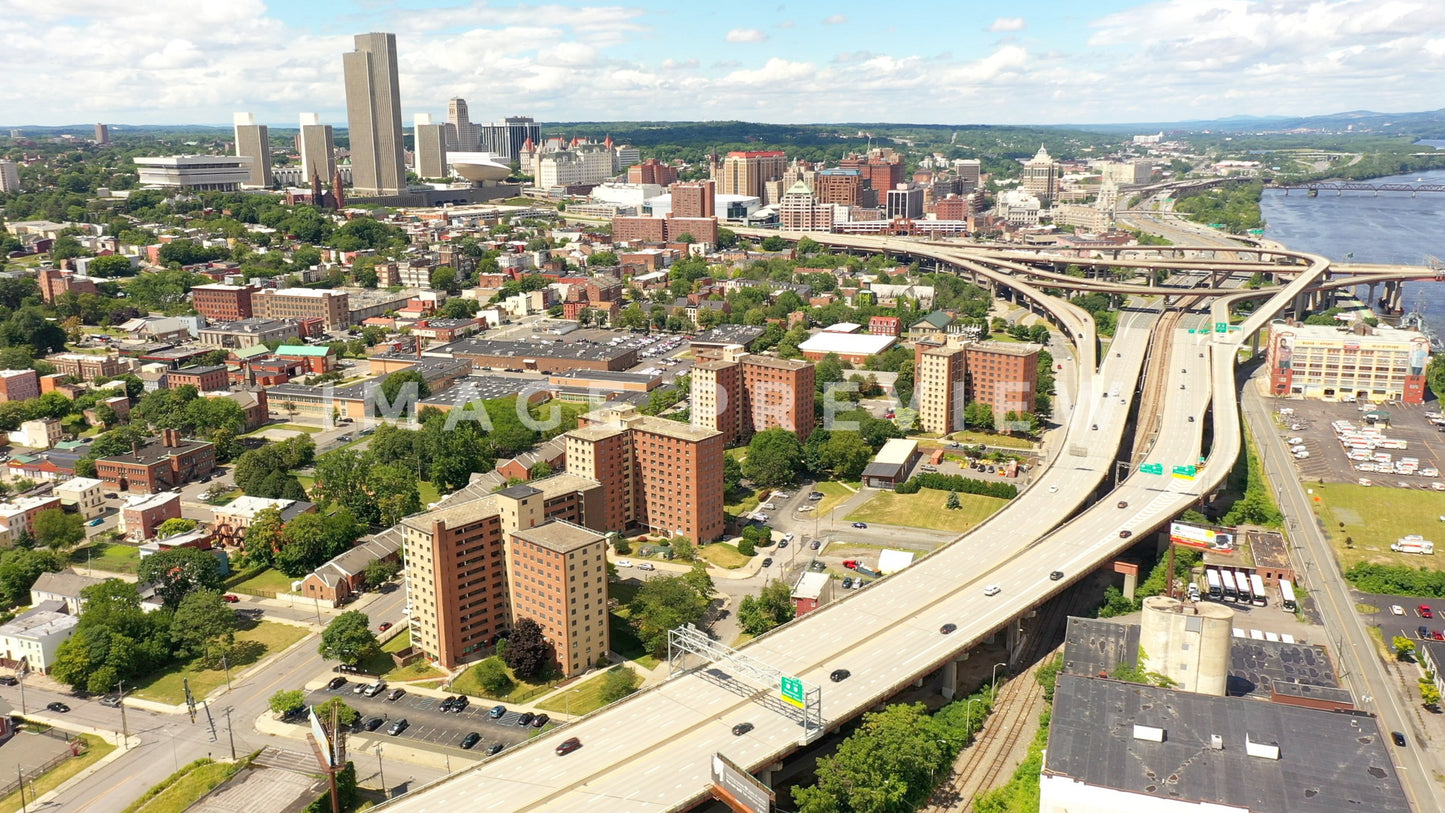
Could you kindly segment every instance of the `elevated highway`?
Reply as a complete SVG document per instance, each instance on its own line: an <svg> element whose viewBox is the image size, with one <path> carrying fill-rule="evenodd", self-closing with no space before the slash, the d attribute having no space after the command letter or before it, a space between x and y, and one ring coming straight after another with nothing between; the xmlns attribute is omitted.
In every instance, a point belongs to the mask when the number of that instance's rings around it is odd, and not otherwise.
<svg viewBox="0 0 1445 813"><path fill-rule="evenodd" d="M1156 305L1123 312L1108 354L1098 360L1094 327L1089 315L992 266L972 252L863 237L812 234L819 242L913 254L1004 282L1046 310L1076 343L1079 378L1064 451L1021 495L986 522L911 567L750 642L744 652L822 690L822 712L830 728L865 711L924 676L940 670L947 685L958 660L983 639L1003 630L1017 644L1017 619L1191 505L1226 477L1241 448L1234 370L1237 344L1326 272L1327 261L1304 255L1311 266L1254 313L1244 333L1213 335L1176 333L1171 346L1161 432L1144 459L1170 469L1206 458L1193 479L1132 473L1105 499L1095 498L1113 468L1159 309ZM391 810L663 811L685 809L707 796L711 755L718 751L751 770L765 769L805 744L799 713L778 700L777 687L761 685L721 661L698 666L537 740L384 805ZM551 752L566 737L579 737L582 749L562 758ZM1205 414L1214 416L1211 448L1203 449ZM730 727L746 720L756 727L743 737L731 736ZM831 684L826 675L838 668L851 670L851 678ZM939 634L944 622L959 625L954 635ZM995 597L982 592L989 583L1002 587ZM1051 570L1064 570L1064 580L1049 581Z"/></svg>

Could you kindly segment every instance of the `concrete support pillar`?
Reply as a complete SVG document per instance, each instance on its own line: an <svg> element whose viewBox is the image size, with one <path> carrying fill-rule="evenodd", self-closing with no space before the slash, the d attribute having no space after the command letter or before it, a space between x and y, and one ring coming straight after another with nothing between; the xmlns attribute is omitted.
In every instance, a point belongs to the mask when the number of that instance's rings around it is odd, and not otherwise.
<svg viewBox="0 0 1445 813"><path fill-rule="evenodd" d="M950 660L944 664L940 671L940 693L946 699L950 700L954 699L957 689L957 673L958 661Z"/></svg>
<svg viewBox="0 0 1445 813"><path fill-rule="evenodd" d="M1259 355L1260 349L1260 341L1261 331L1257 331L1252 334L1250 339L1252 355L1256 356Z"/></svg>
<svg viewBox="0 0 1445 813"><path fill-rule="evenodd" d="M914 688L922 688L925 681L925 677L920 677L915 680L913 684Z"/></svg>
<svg viewBox="0 0 1445 813"><path fill-rule="evenodd" d="M1307 313L1307 294L1301 293L1294 298L1293 307L1295 318L1302 321Z"/></svg>
<svg viewBox="0 0 1445 813"><path fill-rule="evenodd" d="M783 763L779 762L767 766L761 769L757 772L757 778L763 785L770 788L773 787L773 775L777 772L781 771L783 767Z"/></svg>
<svg viewBox="0 0 1445 813"><path fill-rule="evenodd" d="M1394 296L1391 303L1391 312L1403 312L1403 305L1404 285L1404 281L1398 281L1395 287Z"/></svg>
<svg viewBox="0 0 1445 813"><path fill-rule="evenodd" d="M1006 647L1009 654L1009 660L1012 660L1013 656L1020 644L1022 639L1022 619L1015 619L1005 627Z"/></svg>
<svg viewBox="0 0 1445 813"><path fill-rule="evenodd" d="M1135 597L1138 579L1137 571L1134 573L1125 573L1124 580L1123 593L1125 597L1131 600Z"/></svg>
<svg viewBox="0 0 1445 813"><path fill-rule="evenodd" d="M1370 308L1374 308L1378 306L1377 291L1378 283L1371 283L1368 287L1368 295L1367 302Z"/></svg>

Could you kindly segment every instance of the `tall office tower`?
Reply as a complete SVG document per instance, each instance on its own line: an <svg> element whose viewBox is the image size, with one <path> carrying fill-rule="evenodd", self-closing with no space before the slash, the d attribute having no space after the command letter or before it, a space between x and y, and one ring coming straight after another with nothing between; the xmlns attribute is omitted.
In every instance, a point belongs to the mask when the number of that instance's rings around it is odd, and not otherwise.
<svg viewBox="0 0 1445 813"><path fill-rule="evenodd" d="M961 195L981 186L981 161L977 159L957 159L953 161L953 166L957 173L959 181L965 184L956 192Z"/></svg>
<svg viewBox="0 0 1445 813"><path fill-rule="evenodd" d="M1024 164L1021 181L1021 188L1046 203L1051 201L1058 195L1059 169L1042 144L1035 156Z"/></svg>
<svg viewBox="0 0 1445 813"><path fill-rule="evenodd" d="M885 218L890 219L921 219L924 211L923 200L925 191L920 187L907 183L903 183L894 188L887 191L885 199Z"/></svg>
<svg viewBox="0 0 1445 813"><path fill-rule="evenodd" d="M403 130L401 120L395 34L368 33L355 36L356 51L343 54L343 63L352 167L353 193L362 196L398 195L406 189L406 177L403 162Z"/></svg>
<svg viewBox="0 0 1445 813"><path fill-rule="evenodd" d="M14 161L8 160L0 160L0 193L17 192L20 190L20 181L18 173L18 166Z"/></svg>
<svg viewBox="0 0 1445 813"><path fill-rule="evenodd" d="M302 186L310 185L314 177L324 182L330 179L335 171L334 142L332 125L322 125L316 113L302 113L300 117L300 128L298 148L302 161Z"/></svg>
<svg viewBox="0 0 1445 813"><path fill-rule="evenodd" d="M449 101L448 110L448 121L445 126L446 150L450 152L462 152L477 151L481 149L481 126L470 121L466 100L459 98L454 98Z"/></svg>
<svg viewBox="0 0 1445 813"><path fill-rule="evenodd" d="M784 151L735 151L729 153L723 160L720 174L721 178L720 193L726 195L742 195L761 198L763 203L777 203L766 199L765 186L767 182L780 180L788 168Z"/></svg>
<svg viewBox="0 0 1445 813"><path fill-rule="evenodd" d="M446 125L432 123L431 114L420 113L414 115L414 168L417 175L423 178L444 178L447 173L447 152L445 132Z"/></svg>
<svg viewBox="0 0 1445 813"><path fill-rule="evenodd" d="M96 123L94 129L94 140L97 145L106 145L110 143L109 130L106 124Z"/></svg>
<svg viewBox="0 0 1445 813"><path fill-rule="evenodd" d="M919 423L926 432L947 433L964 428L964 409L966 405L966 355L964 347L955 345L940 345L921 342L916 346L915 367L915 396L917 403Z"/></svg>
<svg viewBox="0 0 1445 813"><path fill-rule="evenodd" d="M671 216L679 218L707 218L716 216L716 182L709 181L673 183L670 188L672 199Z"/></svg>
<svg viewBox="0 0 1445 813"><path fill-rule="evenodd" d="M508 163L519 162L522 147L529 138L535 144L541 144L540 126L535 123L532 117L507 117L503 121L481 126L481 148L500 156L505 156Z"/></svg>
<svg viewBox="0 0 1445 813"><path fill-rule="evenodd" d="M248 157L252 158L250 179L247 185L268 188L272 185L271 156L268 127L256 124L252 113L235 113L233 117L235 132L235 154L239 157Z"/></svg>

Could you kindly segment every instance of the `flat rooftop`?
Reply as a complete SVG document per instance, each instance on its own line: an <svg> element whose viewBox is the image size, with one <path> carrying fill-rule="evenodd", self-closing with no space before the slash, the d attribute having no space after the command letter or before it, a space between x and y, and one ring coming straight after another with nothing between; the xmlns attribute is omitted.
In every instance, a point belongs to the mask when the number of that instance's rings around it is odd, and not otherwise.
<svg viewBox="0 0 1445 813"><path fill-rule="evenodd" d="M1064 673L1058 676L1043 773L1047 783L1049 775L1062 775L1090 785L1180 802L1193 801L1232 805L1244 810L1320 813L1349 810L1376 813L1407 813L1410 809L1388 753L1387 738L1376 719L1367 716L1206 695ZM1136 725L1162 730L1161 741L1136 736ZM1255 755L1261 745L1278 747L1277 758ZM1215 750L1210 741L1218 735L1223 748Z"/></svg>
<svg viewBox="0 0 1445 813"><path fill-rule="evenodd" d="M965 345L966 349L977 352L984 352L1023 357L1038 353L1042 348L1039 344L1002 342L996 341L975 341Z"/></svg>
<svg viewBox="0 0 1445 813"><path fill-rule="evenodd" d="M111 462L131 464L151 464L210 445L206 442L196 440L182 439L178 445L173 447L165 446L161 437L155 437L139 447L138 453L128 453L101 458L98 462Z"/></svg>
<svg viewBox="0 0 1445 813"><path fill-rule="evenodd" d="M835 353L842 355L870 355L884 351L897 342L895 337L884 335L821 332L814 335L799 345L800 351L826 354Z"/></svg>
<svg viewBox="0 0 1445 813"><path fill-rule="evenodd" d="M721 345L738 344L746 346L762 335L766 328L762 326L735 324L725 324L695 335L690 341L692 345Z"/></svg>
<svg viewBox="0 0 1445 813"><path fill-rule="evenodd" d="M502 376L468 376L443 392L431 395L418 402L421 407L429 406L453 408L461 407L477 401L483 401L512 396L529 389L539 389L545 387L546 382L540 379Z"/></svg>
<svg viewBox="0 0 1445 813"><path fill-rule="evenodd" d="M434 355L447 354L467 357L536 358L563 359L595 361L609 361L625 357L636 352L634 347L577 342L527 341L504 341L476 338L467 338L430 349L429 353Z"/></svg>
<svg viewBox="0 0 1445 813"><path fill-rule="evenodd" d="M512 534L515 538L530 542L559 554L565 554L588 546L606 542L605 538L596 532L563 520L553 520L531 528L519 530Z"/></svg>
<svg viewBox="0 0 1445 813"><path fill-rule="evenodd" d="M1235 696L1260 695L1267 698L1275 687L1293 684L1338 689L1339 682L1332 663L1323 647L1302 644L1240 638L1231 638L1230 665L1227 686L1227 693Z"/></svg>
<svg viewBox="0 0 1445 813"><path fill-rule="evenodd" d="M1137 656L1140 633L1139 625L1118 623L1105 620L1069 616L1067 620L1063 670L1070 674L1086 676L1110 675L1121 662L1131 667L1137 666Z"/></svg>
<svg viewBox="0 0 1445 813"><path fill-rule="evenodd" d="M612 371L584 369L582 370L569 370L550 374L550 379L579 379L603 381L610 381L620 383L646 383L656 380L660 375L620 371Z"/></svg>

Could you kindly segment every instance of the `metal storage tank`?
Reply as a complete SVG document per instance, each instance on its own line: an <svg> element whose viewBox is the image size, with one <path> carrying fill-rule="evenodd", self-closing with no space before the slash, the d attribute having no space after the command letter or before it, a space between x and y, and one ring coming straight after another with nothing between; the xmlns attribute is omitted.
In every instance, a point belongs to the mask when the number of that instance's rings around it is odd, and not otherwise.
<svg viewBox="0 0 1445 813"><path fill-rule="evenodd" d="M1182 690L1217 696L1226 694L1234 611L1223 605L1211 602L1186 602L1163 596L1152 596L1144 599L1140 643L1139 661L1142 668L1162 675L1176 682Z"/></svg>

